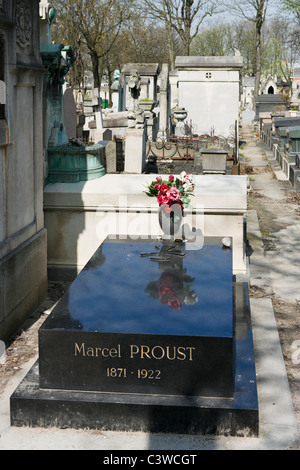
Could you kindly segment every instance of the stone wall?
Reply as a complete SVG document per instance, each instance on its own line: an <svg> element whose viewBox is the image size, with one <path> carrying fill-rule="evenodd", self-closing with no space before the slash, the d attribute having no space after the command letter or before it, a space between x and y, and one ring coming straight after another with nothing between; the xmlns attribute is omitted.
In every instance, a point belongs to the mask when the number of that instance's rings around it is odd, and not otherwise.
<svg viewBox="0 0 300 470"><path fill-rule="evenodd" d="M5 102L4 114L0 127L0 336L0 340L4 340L16 330L45 297L47 292L46 259L46 232L44 228L43 209L43 117L42 100L43 72L39 49L39 0L4 0L0 5L0 37L4 46L2 57L4 64Z"/></svg>
<svg viewBox="0 0 300 470"><path fill-rule="evenodd" d="M107 174L100 179L83 182L74 185L59 183L46 185L44 195L45 224L48 235L48 272L51 280L73 279L85 265L107 235L117 236L128 235L134 239L136 236L155 237L161 233L158 221L158 206L155 198L148 197L144 192L148 184L154 179L156 175L126 174ZM202 230L204 236L232 237L233 251L233 274L246 274L244 217L247 210L247 180L246 176L196 175L195 196L192 201L193 211L185 218L184 223L189 225L191 234L193 227Z"/></svg>

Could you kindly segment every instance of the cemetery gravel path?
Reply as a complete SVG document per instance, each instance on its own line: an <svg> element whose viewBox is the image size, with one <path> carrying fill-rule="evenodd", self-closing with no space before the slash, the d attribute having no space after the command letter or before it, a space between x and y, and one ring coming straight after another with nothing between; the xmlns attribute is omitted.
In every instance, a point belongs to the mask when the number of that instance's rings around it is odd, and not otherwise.
<svg viewBox="0 0 300 470"><path fill-rule="evenodd" d="M240 139L243 143L241 147L241 174L247 174L249 178L248 199L248 209L257 212L265 256L269 263L271 279L263 285L252 285L250 289L250 296L255 298L260 297L267 297L271 299L275 315L288 377L299 428L300 429L300 195L292 189L287 181L282 179L282 175L270 153L264 146L254 133L252 127L244 125L240 133ZM8 343L5 354L0 357L0 399L7 386L17 379L18 383L26 373L30 364L34 362L38 355L38 329L47 317L68 287L68 283L50 283L48 287L48 297ZM297 357L295 345L299 348L299 354ZM285 290L287 286L291 288Z"/></svg>
<svg viewBox="0 0 300 470"><path fill-rule="evenodd" d="M258 138L251 126L242 126L240 135L241 147L241 174L247 174L249 178L248 199L248 210L256 211L262 238L264 254L269 268L269 279L250 287L250 296L255 298L260 297L267 297L271 298L279 335L288 378L298 425L300 430L300 194L293 189L283 173L273 155Z"/></svg>
<svg viewBox="0 0 300 470"><path fill-rule="evenodd" d="M34 363L38 356L38 330L62 296L68 287L69 283L60 282L58 283L48 282L48 295L44 302L37 308L23 325L7 343L5 353L0 358L0 400L5 391L5 387L11 383L16 376L20 376L20 382L28 368L30 363Z"/></svg>

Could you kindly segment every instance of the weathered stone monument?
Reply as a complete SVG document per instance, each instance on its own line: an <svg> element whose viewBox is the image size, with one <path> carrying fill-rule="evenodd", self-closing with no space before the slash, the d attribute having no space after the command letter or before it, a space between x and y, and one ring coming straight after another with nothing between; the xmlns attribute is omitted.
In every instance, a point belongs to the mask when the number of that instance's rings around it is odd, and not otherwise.
<svg viewBox="0 0 300 470"><path fill-rule="evenodd" d="M137 72L140 78L140 99L149 99L156 102L157 98L157 89L158 77L160 72L160 68L158 63L128 63L130 64L125 64L122 70L123 93L122 96L122 109L124 110L129 108L130 102L130 95L128 85L131 79L132 72L135 71Z"/></svg>
<svg viewBox="0 0 300 470"><path fill-rule="evenodd" d="M169 88L169 69L168 64L163 64L161 72L159 76L160 89L159 96L159 124L158 137L166 138L168 136L169 128L170 108L169 95L170 97Z"/></svg>
<svg viewBox="0 0 300 470"><path fill-rule="evenodd" d="M46 231L44 227L43 206L43 115L42 96L44 71L40 55L40 35L39 0L1 0L0 5L0 82L2 79L0 103L0 261L0 340L4 341L18 328L47 295L47 260Z"/></svg>
<svg viewBox="0 0 300 470"><path fill-rule="evenodd" d="M72 87L69 83L65 83L63 87L63 104L64 116L65 130L67 135L69 139L76 139L77 135L77 131L76 129L77 125L77 121L76 106Z"/></svg>
<svg viewBox="0 0 300 470"><path fill-rule="evenodd" d="M125 155L125 172L130 173L142 173L144 169L145 165L146 139L145 118L143 109L139 106L140 88L140 77L137 70L132 70L128 84L130 94L130 98L128 110L128 128L126 132Z"/></svg>
<svg viewBox="0 0 300 470"><path fill-rule="evenodd" d="M102 162L104 149L101 145L86 146L67 134L65 123L63 87L66 75L76 59L71 48L62 44L54 44L50 42L41 45L41 54L44 66L47 72L44 78L44 106L46 110L46 119L44 135L46 151L45 176L51 182L76 182L98 178L104 175L105 171ZM51 29L52 19L51 9L45 15L45 19L40 20L47 23L50 33L47 40L51 41ZM75 118L74 121L73 132L75 132Z"/></svg>

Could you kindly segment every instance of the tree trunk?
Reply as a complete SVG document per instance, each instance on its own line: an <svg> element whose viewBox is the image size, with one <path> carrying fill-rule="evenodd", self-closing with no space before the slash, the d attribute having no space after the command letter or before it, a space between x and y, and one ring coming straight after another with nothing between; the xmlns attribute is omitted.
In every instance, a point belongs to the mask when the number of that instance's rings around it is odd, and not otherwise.
<svg viewBox="0 0 300 470"><path fill-rule="evenodd" d="M172 29L170 25L167 25L166 31L167 37L167 41L169 48L169 54L170 66L170 70L174 70L175 68L175 51L173 37L172 33Z"/></svg>
<svg viewBox="0 0 300 470"><path fill-rule="evenodd" d="M254 98L258 96L260 87L261 69L261 33L264 22L264 18L265 14L264 12L265 6L265 0L260 0L256 13L256 19L255 23L256 31L256 38L255 36L256 44L256 68L255 79Z"/></svg>
<svg viewBox="0 0 300 470"><path fill-rule="evenodd" d="M261 32L257 27L256 32L256 65L255 82L254 93L254 97L258 97L260 88L261 68Z"/></svg>
<svg viewBox="0 0 300 470"><path fill-rule="evenodd" d="M94 88L98 88L100 93L101 81L99 71L99 59L98 55L95 51L91 51L90 54L92 62L92 68L94 83Z"/></svg>
<svg viewBox="0 0 300 470"><path fill-rule="evenodd" d="M184 32L183 45L184 51L184 55L189 56L190 54L190 32L189 30Z"/></svg>
<svg viewBox="0 0 300 470"><path fill-rule="evenodd" d="M108 108L111 108L113 104L112 101L112 93L113 75L113 69L112 71L109 65L107 67L108 86L109 95L108 96Z"/></svg>
<svg viewBox="0 0 300 470"><path fill-rule="evenodd" d="M191 16L191 9L192 5L194 2L190 0L187 0L186 3L185 8L185 12L183 9L182 14L183 17L182 20L184 27L182 33L183 31L183 37L182 37L184 45L184 54L188 56L190 55L191 32L191 25L192 21Z"/></svg>

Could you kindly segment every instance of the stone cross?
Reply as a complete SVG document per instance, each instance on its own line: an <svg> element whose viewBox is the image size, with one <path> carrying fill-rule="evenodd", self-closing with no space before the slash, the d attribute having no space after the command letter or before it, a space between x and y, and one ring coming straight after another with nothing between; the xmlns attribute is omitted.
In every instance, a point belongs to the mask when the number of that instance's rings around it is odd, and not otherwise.
<svg viewBox="0 0 300 470"><path fill-rule="evenodd" d="M52 40L51 35L51 29L52 25L55 21L56 17L56 11L49 2L48 0L40 0L39 6L40 24L40 40L41 44L51 44Z"/></svg>

